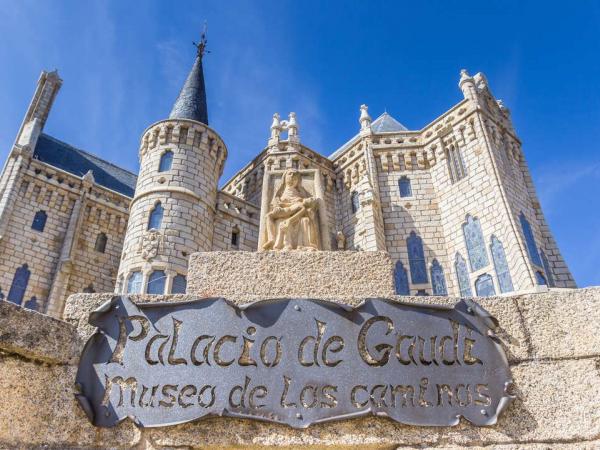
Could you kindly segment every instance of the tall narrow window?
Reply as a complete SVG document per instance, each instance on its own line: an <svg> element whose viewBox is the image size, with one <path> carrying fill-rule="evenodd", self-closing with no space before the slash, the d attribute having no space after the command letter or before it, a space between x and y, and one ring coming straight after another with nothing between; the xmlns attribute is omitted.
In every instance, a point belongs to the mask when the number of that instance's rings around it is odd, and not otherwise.
<svg viewBox="0 0 600 450"><path fill-rule="evenodd" d="M359 196L358 192L355 191L351 193L351 207L352 213L355 213L359 210L360 206Z"/></svg>
<svg viewBox="0 0 600 450"><path fill-rule="evenodd" d="M22 303L28 283L30 276L30 271L27 264L25 264L16 270L8 295L7 300L19 305Z"/></svg>
<svg viewBox="0 0 600 450"><path fill-rule="evenodd" d="M407 239L407 247L412 284L418 284L427 283L428 281L426 265L422 239L413 230Z"/></svg>
<svg viewBox="0 0 600 450"><path fill-rule="evenodd" d="M179 143L182 144L186 144L187 142L188 133L188 129L189 128L181 126L179 130Z"/></svg>
<svg viewBox="0 0 600 450"><path fill-rule="evenodd" d="M540 267L542 266L542 262L536 246L534 235L529 222L526 218L522 211L519 217L524 237L527 245L528 253L532 263Z"/></svg>
<svg viewBox="0 0 600 450"><path fill-rule="evenodd" d="M234 228L231 233L231 245L232 247L237 248L239 247L239 230L236 228Z"/></svg>
<svg viewBox="0 0 600 450"><path fill-rule="evenodd" d="M465 260L460 253L457 252L455 258L455 269L459 288L461 297L473 297L467 265Z"/></svg>
<svg viewBox="0 0 600 450"><path fill-rule="evenodd" d="M107 241L107 237L105 233L101 232L97 236L94 248L96 252L105 253Z"/></svg>
<svg viewBox="0 0 600 450"><path fill-rule="evenodd" d="M402 176L399 180L399 185L400 197L411 197L412 195L412 191L411 182L409 178L405 176Z"/></svg>
<svg viewBox="0 0 600 450"><path fill-rule="evenodd" d="M141 293L142 283L142 272L136 271L131 273L127 281L127 293L133 294L137 294Z"/></svg>
<svg viewBox="0 0 600 450"><path fill-rule="evenodd" d="M450 145L446 150L445 155L446 153L447 165L449 174L451 182L454 183L458 181L466 176L466 170L465 166L460 149L454 145Z"/></svg>
<svg viewBox="0 0 600 450"><path fill-rule="evenodd" d="M475 283L476 295L482 297L486 297L495 295L495 290L493 282L492 276L488 274L482 274L476 279Z"/></svg>
<svg viewBox="0 0 600 450"><path fill-rule="evenodd" d="M168 150L162 154L160 158L159 168L158 172L164 172L170 170L172 166L173 156L173 152L169 150Z"/></svg>
<svg viewBox="0 0 600 450"><path fill-rule="evenodd" d="M478 219L467 215L466 221L462 227L471 269L471 271L476 271L485 267L489 264L489 262L486 250L480 223Z"/></svg>
<svg viewBox="0 0 600 450"><path fill-rule="evenodd" d="M165 289L166 275L163 270L154 270L150 275L148 279L147 294L151 294L160 295L165 293Z"/></svg>
<svg viewBox="0 0 600 450"><path fill-rule="evenodd" d="M491 240L490 249L498 282L499 289L501 293L512 292L514 289L505 253L502 243L495 235L491 235Z"/></svg>
<svg viewBox="0 0 600 450"><path fill-rule="evenodd" d="M554 278L552 273L552 269L546 256L543 250L540 253L541 258L549 287L555 287L555 285Z"/></svg>
<svg viewBox="0 0 600 450"><path fill-rule="evenodd" d="M186 293L187 283L186 277L183 275L178 274L173 278L172 289L172 294L184 294Z"/></svg>
<svg viewBox="0 0 600 450"><path fill-rule="evenodd" d="M39 210L41 211L37 211L34 217L31 227L34 230L41 232L45 231L44 230L47 218L47 214L45 211Z"/></svg>
<svg viewBox="0 0 600 450"><path fill-rule="evenodd" d="M410 295L408 277L406 269L401 261L397 261L395 267L394 276L396 294L400 295Z"/></svg>
<svg viewBox="0 0 600 450"><path fill-rule="evenodd" d="M547 281L544 275L541 271L537 271L535 272L536 280L537 284L540 285L544 286L547 285Z"/></svg>
<svg viewBox="0 0 600 450"><path fill-rule="evenodd" d="M442 266L439 263L437 259L433 259L430 271L433 295L440 296L444 296L448 295L447 290L446 282Z"/></svg>
<svg viewBox="0 0 600 450"><path fill-rule="evenodd" d="M31 310L38 311L40 305L38 304L36 296L34 296L29 299L29 300L25 302L24 307Z"/></svg>
<svg viewBox="0 0 600 450"><path fill-rule="evenodd" d="M161 203L159 201L151 211L150 214L148 224L148 230L153 229L160 229L162 222L164 210Z"/></svg>

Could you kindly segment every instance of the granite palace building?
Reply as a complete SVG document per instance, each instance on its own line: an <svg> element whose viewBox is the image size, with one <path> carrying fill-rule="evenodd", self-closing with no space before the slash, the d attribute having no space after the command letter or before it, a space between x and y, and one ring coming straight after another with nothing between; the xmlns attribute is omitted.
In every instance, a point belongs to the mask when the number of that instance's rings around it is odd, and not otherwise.
<svg viewBox="0 0 600 450"><path fill-rule="evenodd" d="M302 145L295 113L284 121L275 113L265 149L219 189L218 182L229 152L223 139L209 125L201 54L200 50L168 118L151 125L142 134L139 152L140 168L138 176L44 133L44 126L63 81L56 72L43 72L0 179L0 252L3 256L0 289L7 300L61 318L66 297L77 292L104 292L165 294L185 292L189 257L193 252L239 250L249 252L297 248L297 242L269 243L266 216L277 181L285 171L299 171L302 187L318 204L310 219L311 249L339 251L388 251L394 263L396 291L399 295L484 296L576 286L545 220L508 108L493 96L484 75L461 72L459 86L464 98L420 130L409 130L386 112L372 121L366 106L361 106L357 134L328 156Z"/></svg>
<svg viewBox="0 0 600 450"><path fill-rule="evenodd" d="M150 125L141 135L138 176L42 132L62 82L56 72L43 72L0 179L0 401L0 448L164 449L304 447L323 448L597 448L600 444L600 333L600 288L578 289L546 224L508 109L493 97L484 76L461 72L458 84L464 99L419 131L410 131L386 112L373 120L366 105L360 106L356 135L326 157L302 144L298 117L274 115L264 150L220 188L219 181L228 153L225 142L209 125L203 69L204 37L190 72L168 118Z"/></svg>

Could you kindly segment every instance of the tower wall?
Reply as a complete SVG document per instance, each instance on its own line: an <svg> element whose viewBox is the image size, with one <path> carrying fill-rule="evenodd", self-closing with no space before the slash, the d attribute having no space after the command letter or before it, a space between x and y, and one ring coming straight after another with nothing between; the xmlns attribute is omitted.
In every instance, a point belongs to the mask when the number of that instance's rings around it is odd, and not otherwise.
<svg viewBox="0 0 600 450"><path fill-rule="evenodd" d="M127 292L129 278L138 271L142 274L142 292L147 292L147 283L153 271L165 271L164 293L170 293L174 277L178 275L187 276L188 256L194 252L212 250L214 223L218 180L222 172L227 153L225 145L217 133L204 124L192 120L172 119L156 123L147 129L142 138L140 153L140 169L134 197L132 201L116 290ZM149 229L150 214L159 203L164 210L160 226L156 229ZM161 157L168 151L173 153L172 165L169 170L159 171Z"/></svg>

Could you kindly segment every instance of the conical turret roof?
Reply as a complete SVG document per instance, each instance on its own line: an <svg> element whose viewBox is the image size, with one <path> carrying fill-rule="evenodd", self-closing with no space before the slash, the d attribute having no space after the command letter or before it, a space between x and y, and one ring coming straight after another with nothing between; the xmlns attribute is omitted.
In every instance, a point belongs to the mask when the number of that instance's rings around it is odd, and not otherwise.
<svg viewBox="0 0 600 450"><path fill-rule="evenodd" d="M187 119L197 121L208 125L208 115L205 86L202 61L203 52L204 48L199 46L197 55L193 66L174 104L168 119Z"/></svg>

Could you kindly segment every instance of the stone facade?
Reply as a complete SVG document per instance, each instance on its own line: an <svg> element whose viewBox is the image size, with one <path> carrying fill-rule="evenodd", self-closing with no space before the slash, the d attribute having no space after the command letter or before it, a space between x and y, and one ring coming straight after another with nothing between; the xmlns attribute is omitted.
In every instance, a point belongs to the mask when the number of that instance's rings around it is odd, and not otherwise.
<svg viewBox="0 0 600 450"><path fill-rule="evenodd" d="M499 321L496 333L506 352L515 384L515 399L494 426L476 427L464 421L453 427L418 427L398 424L388 419L372 417L318 424L302 430L265 422L219 417L173 426L157 428L138 428L130 419L113 428L94 428L75 401L73 382L82 345L95 329L87 323L89 313L111 298L113 294L77 294L68 298L64 322L0 301L0 348L3 354L0 369L0 398L9 399L0 410L0 445L4 448L228 448L239 447L260 448L282 446L293 448L303 446L341 448L527 448L597 448L600 422L598 407L600 376L598 369L600 341L596 330L600 311L600 289L591 288L478 299L480 304ZM194 255L190 263L190 289L194 294L158 296L133 295L135 302L177 302L199 298L211 288L210 296L224 295L238 305L257 299L255 273L261 273L261 282L269 282L268 297L279 297L306 291L299 281L298 273L307 273L311 281L325 272L330 273L330 285L323 283L314 288L318 298L357 304L363 296L383 295L393 290L391 258L384 252L320 252L315 259L300 251L295 254L222 252ZM457 298L391 297L396 301L453 305ZM280 282L286 279L296 280L291 286ZM26 415L26 421L14 419Z"/></svg>
<svg viewBox="0 0 600 450"><path fill-rule="evenodd" d="M484 76L461 73L459 84L464 99L422 129L410 131L386 113L372 121L365 104L361 108L358 134L327 158L301 143L298 120L293 112L287 121L274 114L269 141L257 157L219 188L218 182L228 154L224 141L201 119L208 123L200 52L170 118L151 125L142 135L139 152L139 177L41 133L62 80L54 73L43 72L32 101L0 178L0 251L3 255L0 288L11 300L60 317L66 296L84 290L158 294L185 292L188 258L193 252L216 250L260 251L264 236L264 216L271 206L274 189L286 170L299 170L309 192L318 196L320 250L388 251L395 265L396 293L404 295L449 295L478 296L576 287L545 220L519 140L513 128L508 108L494 98ZM41 232L31 228L39 210L47 215L45 227ZM103 251L95 251L102 234L107 242Z"/></svg>

